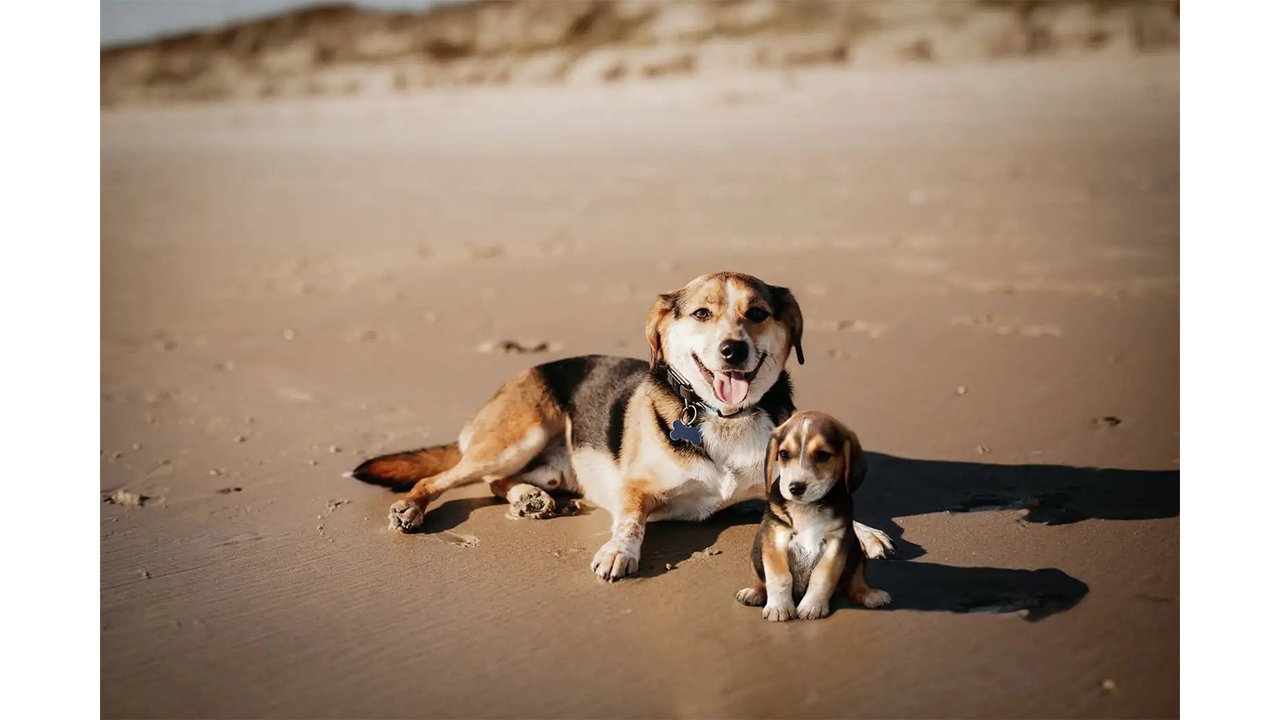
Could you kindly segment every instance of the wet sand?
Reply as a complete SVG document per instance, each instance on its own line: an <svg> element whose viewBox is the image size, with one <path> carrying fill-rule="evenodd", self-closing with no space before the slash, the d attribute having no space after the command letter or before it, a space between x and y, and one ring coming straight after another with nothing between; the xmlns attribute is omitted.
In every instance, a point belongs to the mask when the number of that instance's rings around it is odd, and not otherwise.
<svg viewBox="0 0 1280 720"><path fill-rule="evenodd" d="M415 96L110 110L103 112L102 496L123 489L147 498L140 507L101 504L102 699L104 716L592 716L1174 716L1179 712L1178 55L1170 55L685 79L598 87L450 90ZM403 537L385 528L392 493L340 477L367 455L450 440L466 417L517 369L556 357L597 352L644 356L643 318L654 295L717 269L738 269L793 288L806 315L806 366L791 365L799 404L843 417L874 455L856 514L898 540L899 558L873 564L868 576L896 599L889 611L839 609L825 621L770 625L732 599L744 582L756 516L741 512L704 523L651 525L640 577L606 586L587 569L610 524L604 511L546 521L510 520L482 486L447 495L428 515L427 532ZM507 339L548 349L526 354L487 351Z"/></svg>

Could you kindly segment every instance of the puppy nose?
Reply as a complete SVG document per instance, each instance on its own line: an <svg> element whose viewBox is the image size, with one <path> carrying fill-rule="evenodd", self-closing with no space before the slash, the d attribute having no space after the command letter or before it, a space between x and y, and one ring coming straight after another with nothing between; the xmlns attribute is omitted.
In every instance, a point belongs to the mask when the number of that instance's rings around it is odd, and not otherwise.
<svg viewBox="0 0 1280 720"><path fill-rule="evenodd" d="M725 340L720 344L719 349L722 358L731 363L737 364L742 362L747 358L748 350L747 342L736 340Z"/></svg>
<svg viewBox="0 0 1280 720"><path fill-rule="evenodd" d="M794 482L789 485L790 492L794 496L801 496L805 492L807 485L802 482Z"/></svg>

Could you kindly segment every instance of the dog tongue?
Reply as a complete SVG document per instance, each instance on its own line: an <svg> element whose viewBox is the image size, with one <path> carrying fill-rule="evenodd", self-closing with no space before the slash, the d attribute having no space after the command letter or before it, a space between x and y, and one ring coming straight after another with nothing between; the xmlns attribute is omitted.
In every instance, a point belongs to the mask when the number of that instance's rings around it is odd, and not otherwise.
<svg viewBox="0 0 1280 720"><path fill-rule="evenodd" d="M749 384L743 375L739 373L727 373L715 372L714 376L713 389L718 400L728 405L735 406L740 404L747 398Z"/></svg>

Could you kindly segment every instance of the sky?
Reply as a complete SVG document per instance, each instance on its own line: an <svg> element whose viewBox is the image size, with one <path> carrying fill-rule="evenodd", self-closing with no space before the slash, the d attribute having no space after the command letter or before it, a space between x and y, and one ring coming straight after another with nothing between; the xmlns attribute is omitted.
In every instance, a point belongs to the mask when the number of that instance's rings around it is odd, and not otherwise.
<svg viewBox="0 0 1280 720"><path fill-rule="evenodd" d="M100 43L104 46L133 42L197 29L214 28L248 18L274 15L284 11L313 5L332 4L335 0L100 0L101 12ZM398 10L421 10L437 0L344 0L351 4L374 8Z"/></svg>

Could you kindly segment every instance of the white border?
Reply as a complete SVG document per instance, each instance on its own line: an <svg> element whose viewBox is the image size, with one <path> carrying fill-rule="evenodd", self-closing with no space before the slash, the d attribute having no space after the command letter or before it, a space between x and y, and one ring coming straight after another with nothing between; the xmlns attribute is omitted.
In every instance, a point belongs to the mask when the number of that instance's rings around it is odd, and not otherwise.
<svg viewBox="0 0 1280 720"><path fill-rule="evenodd" d="M17 2L4 5L6 36L0 50L4 110L0 111L0 137L4 137L0 222L0 291L3 304L3 434L8 500L0 529L2 553L5 678L0 714L6 717L95 716L100 710L100 668L98 487L100 319L99 276L99 8L94 2Z"/></svg>
<svg viewBox="0 0 1280 720"><path fill-rule="evenodd" d="M1182 716L1189 717L1256 716L1270 709L1275 631L1268 531L1277 510L1278 468L1268 453L1278 445L1276 377L1280 359L1274 313L1280 306L1280 215L1277 137L1280 132L1280 51L1276 47L1280 8L1269 2L1227 4L1200 1L1183 3L1182 298L1182 532ZM7 108L0 115L6 146L4 164L3 256L5 449L16 470L7 477L14 498L0 526L7 591L3 600L8 629L5 716L96 715L100 690L97 452L99 441L99 200L98 9L94 4L56 2L6 5L6 25L14 30L0 48Z"/></svg>
<svg viewBox="0 0 1280 720"><path fill-rule="evenodd" d="M1182 146L1181 515L1181 646L1182 716L1197 718L1249 717L1274 714L1276 614L1270 606L1274 587L1269 526L1276 521L1280 464L1268 456L1279 444L1276 381L1280 359L1275 317L1280 307L1280 201L1280 156L1277 152L1280 57L1275 40L1280 16L1275 2L1223 3L1202 1L1181 3Z"/></svg>

